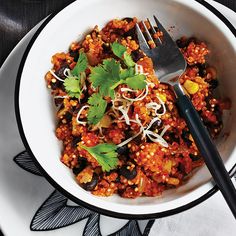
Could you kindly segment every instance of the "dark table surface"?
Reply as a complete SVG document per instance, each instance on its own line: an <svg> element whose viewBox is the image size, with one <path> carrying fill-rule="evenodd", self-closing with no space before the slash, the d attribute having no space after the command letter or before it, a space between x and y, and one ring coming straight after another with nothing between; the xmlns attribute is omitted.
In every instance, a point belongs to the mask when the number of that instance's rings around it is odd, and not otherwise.
<svg viewBox="0 0 236 236"><path fill-rule="evenodd" d="M61 9L75 0L0 0L0 67L8 55L14 47L27 32L32 28L41 20L51 13L52 13ZM236 12L236 0L216 0L219 2L230 8Z"/></svg>

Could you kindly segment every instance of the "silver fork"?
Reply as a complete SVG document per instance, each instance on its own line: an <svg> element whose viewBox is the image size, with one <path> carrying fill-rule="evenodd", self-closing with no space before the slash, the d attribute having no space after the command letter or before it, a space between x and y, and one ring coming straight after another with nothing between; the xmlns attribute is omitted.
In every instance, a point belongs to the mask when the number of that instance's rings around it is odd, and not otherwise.
<svg viewBox="0 0 236 236"><path fill-rule="evenodd" d="M155 16L154 17L157 27L163 34L163 38L161 41L159 38L155 39L152 35L156 33L156 31L151 22L147 19L151 27L150 33L145 24L141 21L145 32L145 36L142 32L138 24L136 24L136 29L140 47L148 57L152 58L155 72L160 82L166 83L171 85L176 95L176 103L182 116L184 117L189 129L196 144L215 182L222 193L235 218L236 218L236 191L225 167L218 151L200 117L189 99L185 94L180 84L178 79L185 71L187 64L181 52L169 34ZM156 47L151 48L148 43L150 41L154 42Z"/></svg>

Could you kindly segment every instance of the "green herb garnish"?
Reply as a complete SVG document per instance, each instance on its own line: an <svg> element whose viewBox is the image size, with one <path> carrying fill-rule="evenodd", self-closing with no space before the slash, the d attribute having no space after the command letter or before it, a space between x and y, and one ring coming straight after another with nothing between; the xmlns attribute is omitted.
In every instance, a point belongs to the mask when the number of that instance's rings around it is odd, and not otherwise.
<svg viewBox="0 0 236 236"><path fill-rule="evenodd" d="M131 55L128 54L127 51L126 47L116 42L115 41L112 45L111 43L111 47L114 54L121 59L123 59L125 63L128 67L132 67L135 66L135 63L132 58Z"/></svg>
<svg viewBox="0 0 236 236"><path fill-rule="evenodd" d="M134 75L133 77L128 77L125 81L126 84L131 88L135 90L141 89L145 88L146 84L145 79L146 79L145 75L141 74L136 74L138 75Z"/></svg>
<svg viewBox="0 0 236 236"><path fill-rule="evenodd" d="M114 59L104 59L103 64L93 68L91 70L90 80L91 80L93 87L98 88L99 86L99 89L100 93L104 96L110 96L113 100L114 98L114 92L115 88L121 84L127 84L130 88L135 89L144 89L146 85L145 79L146 79L145 75L140 74L136 75L135 76L135 71L133 67L126 69L122 69L120 63L118 62Z"/></svg>
<svg viewBox="0 0 236 236"><path fill-rule="evenodd" d="M80 81L79 79L73 77L69 77L65 79L64 84L65 88L67 92L70 97L74 97L79 98L81 94Z"/></svg>
<svg viewBox="0 0 236 236"><path fill-rule="evenodd" d="M89 147L81 145L78 145L82 148L89 152L98 162L101 166L103 171L109 172L111 170L115 168L118 164L118 153L116 152L117 148L117 146L113 144L109 144L105 143L103 144L99 144L93 147Z"/></svg>
<svg viewBox="0 0 236 236"><path fill-rule="evenodd" d="M104 59L103 64L93 68L91 70L90 80L91 80L93 87L98 88L99 86L99 90L102 95L107 96L114 98L114 89L111 89L112 86L120 81L120 75L119 77L120 71L120 63L118 62L114 59Z"/></svg>
<svg viewBox="0 0 236 236"><path fill-rule="evenodd" d="M127 49L126 48L126 47L116 42L115 42L111 44L111 48L113 52L117 57L122 58Z"/></svg>
<svg viewBox="0 0 236 236"><path fill-rule="evenodd" d="M69 96L72 97L80 98L82 92L81 87L81 76L85 71L87 67L88 63L86 55L84 52L80 52L78 61L77 62L75 66L72 70L67 73L69 73L67 77L64 81L64 83L65 89Z"/></svg>
<svg viewBox="0 0 236 236"><path fill-rule="evenodd" d="M86 54L84 52L80 52L78 60L75 66L71 72L71 74L74 76L78 76L76 77L80 78L80 74L85 71L88 65L88 62Z"/></svg>
<svg viewBox="0 0 236 236"><path fill-rule="evenodd" d="M105 101L100 93L94 93L90 98L89 96L88 103L90 106L88 113L88 123L90 124L94 124L94 125L98 123L103 117L106 110L107 104L107 102Z"/></svg>

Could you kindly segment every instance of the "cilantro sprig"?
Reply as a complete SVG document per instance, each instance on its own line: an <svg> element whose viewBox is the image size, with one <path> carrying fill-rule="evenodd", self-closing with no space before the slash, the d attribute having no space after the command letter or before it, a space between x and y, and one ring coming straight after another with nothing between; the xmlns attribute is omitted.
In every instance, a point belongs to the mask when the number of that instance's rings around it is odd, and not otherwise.
<svg viewBox="0 0 236 236"><path fill-rule="evenodd" d="M90 124L94 124L94 125L98 123L103 117L106 110L107 104L107 102L105 101L100 93L94 93L90 98L89 96L88 103L90 106L88 113L88 123Z"/></svg>
<svg viewBox="0 0 236 236"><path fill-rule="evenodd" d="M127 69L123 69L120 63L114 59L107 59L103 60L103 63L91 69L90 79L94 88L99 88L100 93L104 96L108 96L114 99L114 92L115 88L121 84L127 84L131 89L140 90L145 88L146 84L145 79L146 79L145 75L141 74L135 74L135 70L134 68L135 64L132 59L132 58L127 52L126 48L122 45L116 42L111 45L112 50L115 55L123 60L128 67Z"/></svg>
<svg viewBox="0 0 236 236"><path fill-rule="evenodd" d="M67 78L64 81L64 83L65 89L69 96L72 97L80 98L82 92L81 87L81 79L82 75L85 71L88 65L88 62L86 54L84 52L80 52L78 60L73 70L69 71L68 74Z"/></svg>
<svg viewBox="0 0 236 236"><path fill-rule="evenodd" d="M113 144L103 143L104 144L99 144L93 147L88 147L80 144L79 146L87 151L98 161L99 165L101 165L103 171L109 172L111 170L117 167L118 163L118 153L116 152L117 148L117 146Z"/></svg>
<svg viewBox="0 0 236 236"><path fill-rule="evenodd" d="M116 61L116 60L112 58L113 59L105 59L102 64L98 66L91 69L90 79L92 83L93 87L98 88L99 86L99 90L102 95L107 96L114 98L114 89L110 88L120 80L120 75L119 77L120 71L120 63Z"/></svg>

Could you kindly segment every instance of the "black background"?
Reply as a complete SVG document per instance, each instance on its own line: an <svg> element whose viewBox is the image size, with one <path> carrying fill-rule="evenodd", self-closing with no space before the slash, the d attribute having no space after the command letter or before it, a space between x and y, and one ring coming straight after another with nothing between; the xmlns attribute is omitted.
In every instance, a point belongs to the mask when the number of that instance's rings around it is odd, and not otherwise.
<svg viewBox="0 0 236 236"><path fill-rule="evenodd" d="M52 13L61 9L75 0L0 0L0 67L8 55L14 47L27 32L32 28L41 20L51 13ZM216 0L219 2L230 8L236 12L236 0Z"/></svg>
<svg viewBox="0 0 236 236"><path fill-rule="evenodd" d="M4 61L14 47L28 31L34 27L37 23L48 15L63 8L75 0L0 0L0 67ZM215 0L221 3L230 8L236 12L236 0ZM1 230L0 233L1 236Z"/></svg>

